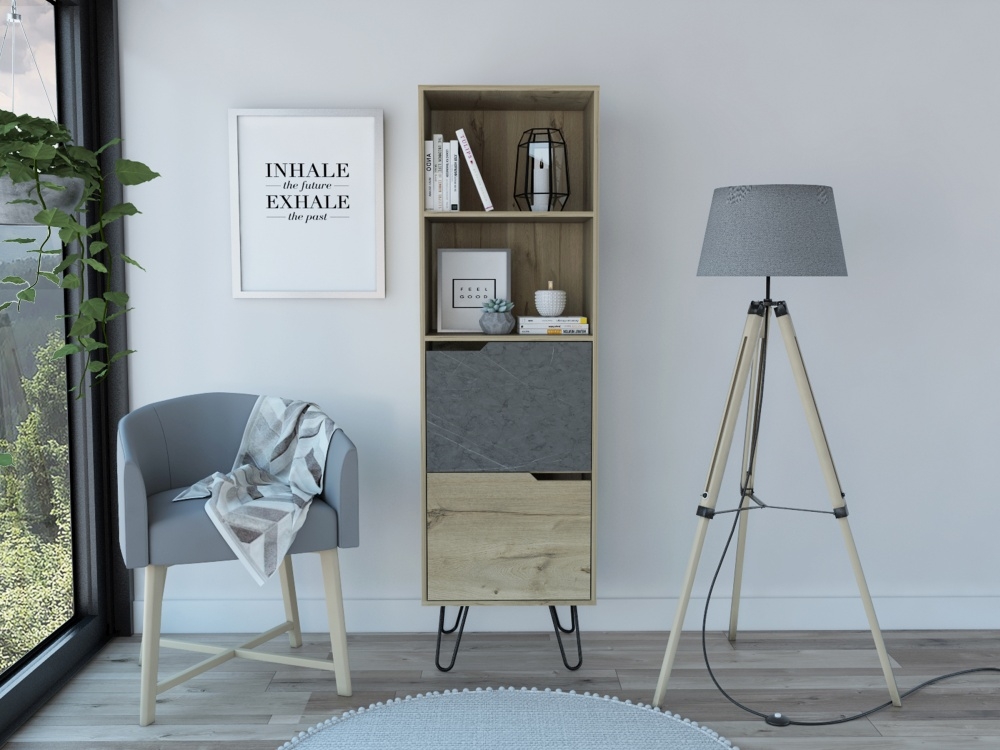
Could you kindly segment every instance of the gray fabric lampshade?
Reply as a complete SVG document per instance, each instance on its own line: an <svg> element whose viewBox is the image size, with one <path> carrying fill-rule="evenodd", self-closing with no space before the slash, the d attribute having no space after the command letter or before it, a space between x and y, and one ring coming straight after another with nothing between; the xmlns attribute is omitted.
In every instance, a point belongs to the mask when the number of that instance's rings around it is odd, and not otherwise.
<svg viewBox="0 0 1000 750"><path fill-rule="evenodd" d="M698 269L698 276L846 276L847 272L832 187L812 185L748 185L717 188L714 193Z"/></svg>

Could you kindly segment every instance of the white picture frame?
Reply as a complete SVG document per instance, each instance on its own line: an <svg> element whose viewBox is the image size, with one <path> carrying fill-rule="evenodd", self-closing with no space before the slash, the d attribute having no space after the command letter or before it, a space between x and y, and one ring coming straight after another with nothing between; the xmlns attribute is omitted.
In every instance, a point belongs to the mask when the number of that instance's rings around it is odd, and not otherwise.
<svg viewBox="0 0 1000 750"><path fill-rule="evenodd" d="M385 298L383 110L379 109L230 109L229 113L232 264L232 294L238 298Z"/></svg>
<svg viewBox="0 0 1000 750"><path fill-rule="evenodd" d="M437 328L438 333L482 333L479 322L482 312L481 306L484 301L496 298L510 299L510 280L511 252L509 248L438 248L437 255L438 293Z"/></svg>

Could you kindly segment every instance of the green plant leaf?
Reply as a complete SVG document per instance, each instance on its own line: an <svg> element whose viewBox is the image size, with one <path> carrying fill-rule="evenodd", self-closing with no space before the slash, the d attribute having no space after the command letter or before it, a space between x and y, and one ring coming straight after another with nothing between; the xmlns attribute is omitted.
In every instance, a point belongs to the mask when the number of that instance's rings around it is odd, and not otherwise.
<svg viewBox="0 0 1000 750"><path fill-rule="evenodd" d="M60 284L60 277L58 274L44 271L39 271L38 274L39 276L48 280L52 283L58 285Z"/></svg>
<svg viewBox="0 0 1000 750"><path fill-rule="evenodd" d="M76 289L80 288L81 284L79 276L71 273L66 273L63 277L61 285L63 289Z"/></svg>
<svg viewBox="0 0 1000 750"><path fill-rule="evenodd" d="M153 171L147 166L140 162L124 159L119 159L115 166L116 176L123 185L138 185L156 178L160 176L159 173Z"/></svg>
<svg viewBox="0 0 1000 750"><path fill-rule="evenodd" d="M17 153L25 158L40 162L48 162L55 158L57 153L55 147L47 143L27 143L20 148Z"/></svg>
<svg viewBox="0 0 1000 750"><path fill-rule="evenodd" d="M131 203L126 202L112 207L106 211L99 219L102 224L106 225L124 216L130 216L141 212Z"/></svg>
<svg viewBox="0 0 1000 750"><path fill-rule="evenodd" d="M112 146L116 145L122 142L122 138L114 138L103 145L94 152L96 154L100 154L108 148Z"/></svg>
<svg viewBox="0 0 1000 750"><path fill-rule="evenodd" d="M22 199L17 199L6 202L6 205L31 204L29 205L40 205L38 200L27 198ZM61 185L59 189L64 189Z"/></svg>
<svg viewBox="0 0 1000 750"><path fill-rule="evenodd" d="M2 311L11 306L14 304L13 301L5 301L7 302L0 303L0 311Z"/></svg>
<svg viewBox="0 0 1000 750"><path fill-rule="evenodd" d="M137 262L137 261L130 257L124 254L121 255L122 260L128 264L132 265L139 268L144 271L147 270Z"/></svg>
<svg viewBox="0 0 1000 750"><path fill-rule="evenodd" d="M100 342L89 336L82 336L78 339L83 349L89 352L108 348L107 344Z"/></svg>
<svg viewBox="0 0 1000 750"><path fill-rule="evenodd" d="M65 344L53 353L53 358L62 358L76 353L81 351L80 347L74 344Z"/></svg>
<svg viewBox="0 0 1000 750"><path fill-rule="evenodd" d="M55 273L60 273L71 266L81 258L81 255L77 253L67 255L54 269Z"/></svg>
<svg viewBox="0 0 1000 750"><path fill-rule="evenodd" d="M26 280L18 276L8 276L1 279L2 283L19 284L27 284Z"/></svg>
<svg viewBox="0 0 1000 750"><path fill-rule="evenodd" d="M16 298L21 301L32 302L35 300L36 292L33 287L29 287L21 290L17 293Z"/></svg>
<svg viewBox="0 0 1000 750"><path fill-rule="evenodd" d="M63 227L59 232L59 239L64 244L70 244L85 235L87 231L80 227Z"/></svg>
<svg viewBox="0 0 1000 750"><path fill-rule="evenodd" d="M107 364L103 362L99 361L91 361L87 366L87 370L92 373L101 373L107 369Z"/></svg>
<svg viewBox="0 0 1000 750"><path fill-rule="evenodd" d="M105 293L101 296L107 301L122 307L128 306L129 296L126 292L110 291Z"/></svg>
<svg viewBox="0 0 1000 750"><path fill-rule="evenodd" d="M0 467L8 467L13 465L13 459L10 453L0 453Z"/></svg>
<svg viewBox="0 0 1000 750"><path fill-rule="evenodd" d="M74 337L87 336L94 332L96 328L96 321L92 318L86 316L82 315L76 321L70 329L69 336Z"/></svg>
<svg viewBox="0 0 1000 750"><path fill-rule="evenodd" d="M100 240L96 240L91 242L88 248L90 255L94 256L102 252L109 247L108 243Z"/></svg>
<svg viewBox="0 0 1000 750"><path fill-rule="evenodd" d="M39 212L34 218L37 223L53 227L65 227L72 226L75 222L73 218L60 208L48 208Z"/></svg>
<svg viewBox="0 0 1000 750"><path fill-rule="evenodd" d="M106 266L100 262L92 258L81 258L82 263L102 273L107 273L108 270Z"/></svg>
<svg viewBox="0 0 1000 750"><path fill-rule="evenodd" d="M30 244L38 241L34 238L10 238L3 241L21 244Z"/></svg>
<svg viewBox="0 0 1000 750"><path fill-rule="evenodd" d="M9 176L14 183L20 183L34 181L37 171L27 166L16 159L9 159L4 161L4 165Z"/></svg>
<svg viewBox="0 0 1000 750"><path fill-rule="evenodd" d="M109 364L112 364L117 361L137 351L129 349L118 352L111 357Z"/></svg>
<svg viewBox="0 0 1000 750"><path fill-rule="evenodd" d="M107 309L107 304L102 298L92 298L83 301L80 306L80 311L81 317L89 317L99 321L104 319Z"/></svg>

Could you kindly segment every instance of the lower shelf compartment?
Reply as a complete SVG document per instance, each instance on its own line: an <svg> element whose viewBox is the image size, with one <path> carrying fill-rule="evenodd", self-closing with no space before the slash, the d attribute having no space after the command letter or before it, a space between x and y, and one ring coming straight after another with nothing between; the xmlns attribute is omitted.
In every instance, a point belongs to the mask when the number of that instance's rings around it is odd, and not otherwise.
<svg viewBox="0 0 1000 750"><path fill-rule="evenodd" d="M427 475L426 560L425 603L508 604L584 604L592 601L592 508L591 481L583 479L538 478L528 473L432 473Z"/></svg>

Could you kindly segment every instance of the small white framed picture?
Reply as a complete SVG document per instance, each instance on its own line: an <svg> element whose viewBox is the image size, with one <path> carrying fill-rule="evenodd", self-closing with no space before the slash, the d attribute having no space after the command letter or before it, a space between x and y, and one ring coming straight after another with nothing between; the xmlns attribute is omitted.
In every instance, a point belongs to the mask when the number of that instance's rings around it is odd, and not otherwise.
<svg viewBox="0 0 1000 750"><path fill-rule="evenodd" d="M510 248L447 249L440 248L437 255L438 289L437 329L440 333L463 332L481 332L479 324L483 302L497 298L510 299Z"/></svg>

